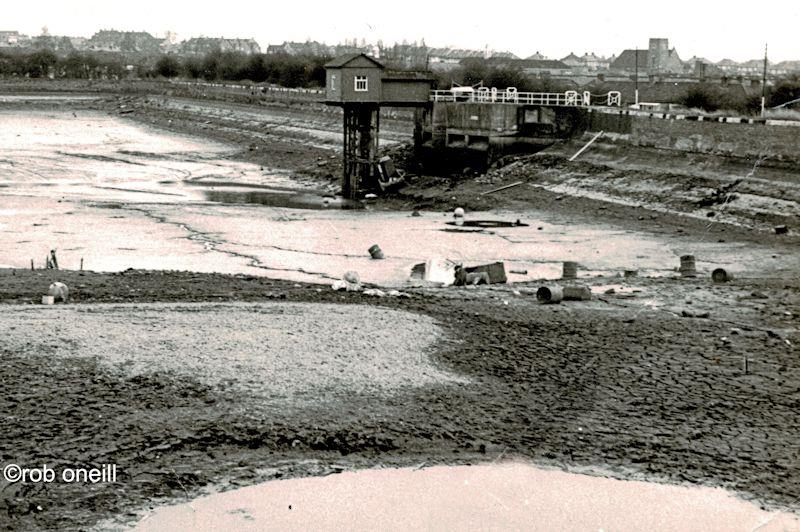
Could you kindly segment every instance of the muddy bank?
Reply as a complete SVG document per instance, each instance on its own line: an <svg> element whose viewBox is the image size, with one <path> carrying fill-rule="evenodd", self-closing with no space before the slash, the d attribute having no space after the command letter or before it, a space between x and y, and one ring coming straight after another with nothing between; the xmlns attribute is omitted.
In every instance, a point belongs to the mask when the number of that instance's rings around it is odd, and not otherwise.
<svg viewBox="0 0 800 532"><path fill-rule="evenodd" d="M685 155L652 148L625 147L600 140L573 162L567 160L582 146L585 138L558 144L536 155L503 157L484 175L456 173L447 177L428 175L414 160L410 148L412 125L407 116L381 118L381 137L388 142L383 149L411 174L407 184L385 197L372 207L393 210L434 209L451 210L459 206L473 211L533 208L586 221L607 221L626 228L658 233L686 232L713 235L717 240L728 238L796 243L800 222L800 170L769 158L757 160L696 154ZM2 104L7 108L89 109L109 113L158 128L223 142L235 148L229 158L287 171L304 184L339 190L341 170L341 112L314 101L244 101L196 91L184 93L169 85L134 84L115 88L116 95L94 88L95 100L34 101ZM773 232L776 225L788 225L791 234L776 239ZM490 195L485 192L521 181L520 185Z"/></svg>
<svg viewBox="0 0 800 532"><path fill-rule="evenodd" d="M302 410L290 397L271 396L269 416L247 407L255 398L234 388L204 383L190 377L155 371L132 377L85 357L69 357L56 335L35 339L18 327L11 332L25 341L14 349L0 346L6 390L0 399L3 410L1 454L4 462L76 464L116 463L125 476L115 485L5 486L3 522L16 528L83 528L105 517L134 522L142 509L161 499L185 499L211 488L249 484L268 479L322 474L371 466L477 462L517 456L578 470L605 469L611 476L721 486L761 503L795 507L800 488L795 428L800 422L800 380L796 328L798 286L788 281L755 280L719 288L719 296L733 307L740 296L760 289L767 297L740 300L753 309L746 324L731 325L726 315L688 319L614 298L567 305L539 306L530 297L492 289L417 291L408 299L381 299L257 277L133 271L114 275L62 271L58 276L75 288L76 302L219 301L286 301L327 302L386 307L431 317L445 333L433 350L432 360L445 370L469 380L470 386L431 385L386 396L351 394ZM30 303L51 280L39 272L3 272L0 294L3 302ZM694 297L696 282L662 280L684 297ZM740 362L745 354L753 359L750 372L744 376Z"/></svg>

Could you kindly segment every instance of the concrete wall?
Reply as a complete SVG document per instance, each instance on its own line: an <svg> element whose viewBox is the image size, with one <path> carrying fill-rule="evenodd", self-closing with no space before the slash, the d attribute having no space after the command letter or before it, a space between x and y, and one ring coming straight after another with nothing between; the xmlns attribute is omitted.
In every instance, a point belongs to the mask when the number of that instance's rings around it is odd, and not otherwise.
<svg viewBox="0 0 800 532"><path fill-rule="evenodd" d="M383 102L408 103L424 103L429 101L431 86L431 82L424 80L384 79L382 81L382 94L381 98Z"/></svg>
<svg viewBox="0 0 800 532"><path fill-rule="evenodd" d="M433 119L433 125L444 125L448 128L478 132L488 133L509 133L517 130L517 106L511 105L492 105L472 103L440 103L434 104Z"/></svg>
<svg viewBox="0 0 800 532"><path fill-rule="evenodd" d="M620 134L619 140L638 146L649 147L694 153L701 153L752 158L767 155L773 160L800 164L800 127L766 125L762 123L731 123L700 121L619 114L591 113L589 131L603 131Z"/></svg>

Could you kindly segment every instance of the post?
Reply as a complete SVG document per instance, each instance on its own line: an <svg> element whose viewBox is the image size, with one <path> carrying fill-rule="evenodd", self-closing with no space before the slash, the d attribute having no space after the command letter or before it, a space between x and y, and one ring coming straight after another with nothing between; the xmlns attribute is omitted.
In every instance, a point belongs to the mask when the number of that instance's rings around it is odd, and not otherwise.
<svg viewBox="0 0 800 532"><path fill-rule="evenodd" d="M31 269L33 272L34 268L34 261L35 260L31 259Z"/></svg>
<svg viewBox="0 0 800 532"><path fill-rule="evenodd" d="M767 75L768 55L767 56L768 49L768 44L765 44L765 53L763 66L762 85L761 110L761 117L763 118L766 113L765 105L766 97L766 87Z"/></svg>
<svg viewBox="0 0 800 532"><path fill-rule="evenodd" d="M348 199L356 199L359 194L359 190L362 185L371 186L370 180L374 177L374 166L377 160L378 146L379 116L379 106L375 104L345 104L344 109L344 152L342 186L342 195Z"/></svg>
<svg viewBox="0 0 800 532"><path fill-rule="evenodd" d="M81 257L80 262L80 271L83 271L84 260L83 257Z"/></svg>
<svg viewBox="0 0 800 532"><path fill-rule="evenodd" d="M635 50L635 105L639 106L638 105L639 101L638 78L639 77L638 70L638 46Z"/></svg>

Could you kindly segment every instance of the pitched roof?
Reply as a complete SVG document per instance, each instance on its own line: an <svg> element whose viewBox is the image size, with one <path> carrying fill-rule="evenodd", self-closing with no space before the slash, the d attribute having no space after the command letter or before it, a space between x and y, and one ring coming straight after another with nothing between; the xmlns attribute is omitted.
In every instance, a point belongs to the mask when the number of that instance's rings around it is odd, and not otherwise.
<svg viewBox="0 0 800 532"><path fill-rule="evenodd" d="M370 61L380 68L384 68L384 65L379 62L375 59L363 53L357 53L355 54L350 54L341 56L336 58L329 62L324 65L325 68L340 68L357 59L362 57Z"/></svg>
<svg viewBox="0 0 800 532"><path fill-rule="evenodd" d="M632 49L625 49L613 62L610 66L611 69L634 70L638 64L638 68L642 70L646 70L648 64L649 50L645 49L640 49L636 50Z"/></svg>
<svg viewBox="0 0 800 532"><path fill-rule="evenodd" d="M512 59L491 57L485 63L491 66L500 66L515 67L531 69L555 69L568 70L570 67L564 63L558 60L542 59L544 60L530 59Z"/></svg>

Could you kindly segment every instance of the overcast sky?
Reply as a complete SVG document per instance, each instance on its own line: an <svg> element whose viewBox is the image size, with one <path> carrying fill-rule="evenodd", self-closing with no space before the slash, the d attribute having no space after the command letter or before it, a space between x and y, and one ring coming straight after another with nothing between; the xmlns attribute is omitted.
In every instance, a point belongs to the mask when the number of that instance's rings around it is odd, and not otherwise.
<svg viewBox="0 0 800 532"><path fill-rule="evenodd" d="M428 1L412 0L378 1L262 0L256 3L240 0L191 1L143 0L116 2L109 0L42 0L26 2L4 2L0 19L0 30L15 30L37 36L44 25L55 35L90 36L99 29L143 30L162 37L166 31L175 31L180 39L197 36L254 37L262 47L287 40L302 41L309 39L335 43L355 38L388 43L425 39L427 45L509 50L523 58L537 51L554 58L591 51L604 55L618 54L623 48L646 47L649 37L667 37L683 59L696 55L715 61L725 58L744 60L763 57L764 44L768 42L770 61L800 59L800 1L752 1L704 2L700 0L675 0L659 2L616 0L542 2L534 0L468 1L464 0Z"/></svg>

